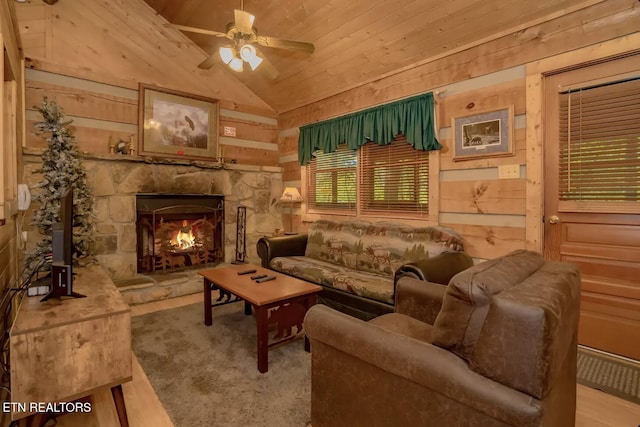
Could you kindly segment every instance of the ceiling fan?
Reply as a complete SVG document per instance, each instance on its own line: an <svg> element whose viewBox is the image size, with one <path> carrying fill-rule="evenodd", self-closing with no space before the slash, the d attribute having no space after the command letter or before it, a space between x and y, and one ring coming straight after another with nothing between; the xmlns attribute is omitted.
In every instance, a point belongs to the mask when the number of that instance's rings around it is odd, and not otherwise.
<svg viewBox="0 0 640 427"><path fill-rule="evenodd" d="M226 25L226 32L222 32L175 24L166 25L183 31L228 38L231 40L231 44L219 47L219 55L221 60L236 72L243 72L244 63L248 63L253 71L261 66L270 78L276 78L279 74L276 68L272 65L255 45L256 44L267 47L299 51L311 53L316 49L312 43L303 42L258 35L257 29L253 25L255 17L246 11L234 9L234 21ZM202 69L208 69L212 67L217 59L213 52L208 58L197 66ZM243 1L240 8L243 9Z"/></svg>

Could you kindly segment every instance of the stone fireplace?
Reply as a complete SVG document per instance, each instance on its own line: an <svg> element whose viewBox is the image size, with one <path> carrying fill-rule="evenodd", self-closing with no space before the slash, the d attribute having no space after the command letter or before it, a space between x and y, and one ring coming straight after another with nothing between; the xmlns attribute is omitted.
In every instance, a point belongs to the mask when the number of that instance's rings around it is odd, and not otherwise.
<svg viewBox="0 0 640 427"><path fill-rule="evenodd" d="M272 234L276 228L282 228L281 210L278 201L282 193L282 167L205 163L176 159L152 159L126 155L108 154L85 154L83 159L94 198L95 222L95 252L97 260L107 271L129 303L138 303L178 296L202 291L202 278L197 275L198 268L187 268L186 258L181 255L172 261L178 265L184 262L185 266L165 273L156 266L155 273L138 273L138 232L136 224L138 204L137 196L143 194L196 195L219 200L221 211L217 214L215 222L222 249L215 253L221 257L219 262L232 262L235 254L237 208L241 205L246 207L246 238L247 262L260 263L254 246L260 237ZM34 186L42 179L38 171L41 166L41 149L23 148L24 180L35 192ZM35 229L24 226L29 234L27 252L41 238ZM26 215L24 224L30 224L33 207ZM180 230L183 226L181 220L171 226ZM203 216L201 211L198 217L182 218L194 221ZM164 216L164 221L174 221L174 217Z"/></svg>
<svg viewBox="0 0 640 427"><path fill-rule="evenodd" d="M168 272L208 264L217 264L224 261L224 247L223 243L224 231L224 195L177 194L136 194L137 272L144 274L153 273L157 271Z"/></svg>

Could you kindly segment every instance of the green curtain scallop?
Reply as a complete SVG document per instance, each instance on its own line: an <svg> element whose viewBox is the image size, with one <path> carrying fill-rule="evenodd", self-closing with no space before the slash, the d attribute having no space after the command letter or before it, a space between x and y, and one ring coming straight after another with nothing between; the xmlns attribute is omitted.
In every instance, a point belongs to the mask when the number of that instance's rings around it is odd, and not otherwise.
<svg viewBox="0 0 640 427"><path fill-rule="evenodd" d="M424 151L437 150L443 146L436 139L434 116L434 98L431 92L336 118L300 127L298 155L300 165L307 165L312 158L312 153L318 150L328 153L335 151L338 145L344 143L351 149L356 149L370 141L383 145L391 143L396 136L402 132L408 141L415 149Z"/></svg>

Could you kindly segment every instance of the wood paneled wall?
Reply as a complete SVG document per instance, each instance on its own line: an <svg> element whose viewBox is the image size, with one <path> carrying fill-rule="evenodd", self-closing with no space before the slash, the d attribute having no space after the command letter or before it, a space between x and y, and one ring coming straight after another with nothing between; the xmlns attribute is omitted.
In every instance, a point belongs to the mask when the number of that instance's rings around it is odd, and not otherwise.
<svg viewBox="0 0 640 427"><path fill-rule="evenodd" d="M490 259L515 249L528 247L526 228L531 222L527 216L527 117L539 116L540 111L527 111L527 98L525 65L538 60L607 41L628 34L638 33L640 12L637 2L614 1L598 4L583 10L565 15L528 29L444 58L417 66L301 108L280 115L281 133L279 140L281 153L280 162L285 171L284 186L302 186L301 170L297 163L297 129L302 125L328 119L413 95L430 91L437 93L437 119L440 142L444 145L439 155L439 223L461 232L468 253L476 259ZM451 119L476 113L500 109L509 105L515 106L514 156L461 161L452 161ZM519 179L498 179L499 165L519 165L521 173ZM301 209L296 213L302 220L314 219ZM576 58L576 64L592 59L586 55ZM532 179L540 181L540 171L536 167ZM629 50L638 48L630 45Z"/></svg>
<svg viewBox="0 0 640 427"><path fill-rule="evenodd" d="M439 88L436 106L436 114L440 142L443 146L439 153L439 178L436 184L440 196L436 207L439 211L439 224L456 229L463 237L466 251L473 257L479 259L490 259L524 246L525 237L526 191L526 113L525 67L520 66L496 72L492 74ZM506 157L491 157L461 161L453 161L452 119L482 112L497 110L513 105L514 113L514 155ZM302 186L301 169L297 162L297 132L290 131L281 135L280 147L283 154L280 159L284 171L283 178L284 186ZM520 179L498 179L498 169L499 165L517 165L521 172ZM306 221L317 218L310 215L303 215L303 206L295 212L294 221L300 221L299 227L304 229Z"/></svg>
<svg viewBox="0 0 640 427"><path fill-rule="evenodd" d="M226 162L274 166L278 164L278 148L277 144L278 124L275 112L223 68L205 71L195 67L207 55L178 32L165 28L165 21L143 2L128 2L124 8L120 3L91 0L84 2L58 2L54 8L40 2L26 3L16 8L28 69L26 75L26 146L42 147L46 142L32 133L33 123L41 119L35 108L41 104L44 97L54 98L72 120L79 147L83 152L108 153L110 138L116 141L138 134L138 83L142 82L188 93L192 93L220 100L220 140ZM236 128L236 137L221 135L225 125Z"/></svg>
<svg viewBox="0 0 640 427"><path fill-rule="evenodd" d="M39 70L26 69L26 145L30 147L46 147L46 141L33 132L34 124L43 119L37 110L44 98L55 99L63 109L68 118L73 120L72 126L80 150L91 153L108 153L110 141L127 140L132 136L138 137L138 90L101 83ZM234 161L239 164L247 164L275 166L278 162L277 134L278 130L276 118L241 111L227 101L221 101L220 116L220 143L224 150L224 156L227 162ZM236 137L221 136L224 125L236 128Z"/></svg>
<svg viewBox="0 0 640 427"><path fill-rule="evenodd" d="M22 126L23 114L21 110L23 93L22 88L23 74L19 40L16 31L17 25L13 1L7 0L0 0L0 45L3 49L3 53L0 57L0 290L14 284L17 277L17 241L16 222L18 221L16 200L18 178L16 169L22 160L17 148L22 144L21 133L17 131Z"/></svg>
<svg viewBox="0 0 640 427"><path fill-rule="evenodd" d="M12 0L0 0L0 44L3 52L0 56L0 288L3 296L8 287L15 286L19 275L17 250L18 244L18 235L17 231L20 221L18 216L16 199L18 178L17 170L22 158L18 148L22 143L22 133L17 131L22 127L23 115L22 111L23 85L22 60L19 41L16 28L16 17ZM0 313L0 330L3 334L11 324L5 322L4 313ZM0 424L5 425L9 422L9 414L1 414L0 419ZM11 400L5 389L0 394L0 400L5 401ZM0 357L3 363L8 363L8 355L4 353Z"/></svg>
<svg viewBox="0 0 640 427"><path fill-rule="evenodd" d="M571 13L446 57L433 61L418 64L383 78L364 84L353 89L300 108L289 111L280 115L280 128L285 130L410 96L444 87L458 82L461 90L465 81L534 61L629 34L638 32L640 16L640 4L633 0L609 0L584 9Z"/></svg>

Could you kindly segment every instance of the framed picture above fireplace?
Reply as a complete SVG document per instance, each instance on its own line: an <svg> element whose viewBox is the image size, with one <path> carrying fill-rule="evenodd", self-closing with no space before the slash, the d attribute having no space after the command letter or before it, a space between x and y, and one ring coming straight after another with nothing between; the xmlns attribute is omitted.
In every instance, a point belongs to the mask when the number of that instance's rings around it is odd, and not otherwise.
<svg viewBox="0 0 640 427"><path fill-rule="evenodd" d="M139 141L138 154L144 156L159 156L209 160L217 160L219 115L219 104L217 100L140 83L139 88Z"/></svg>

